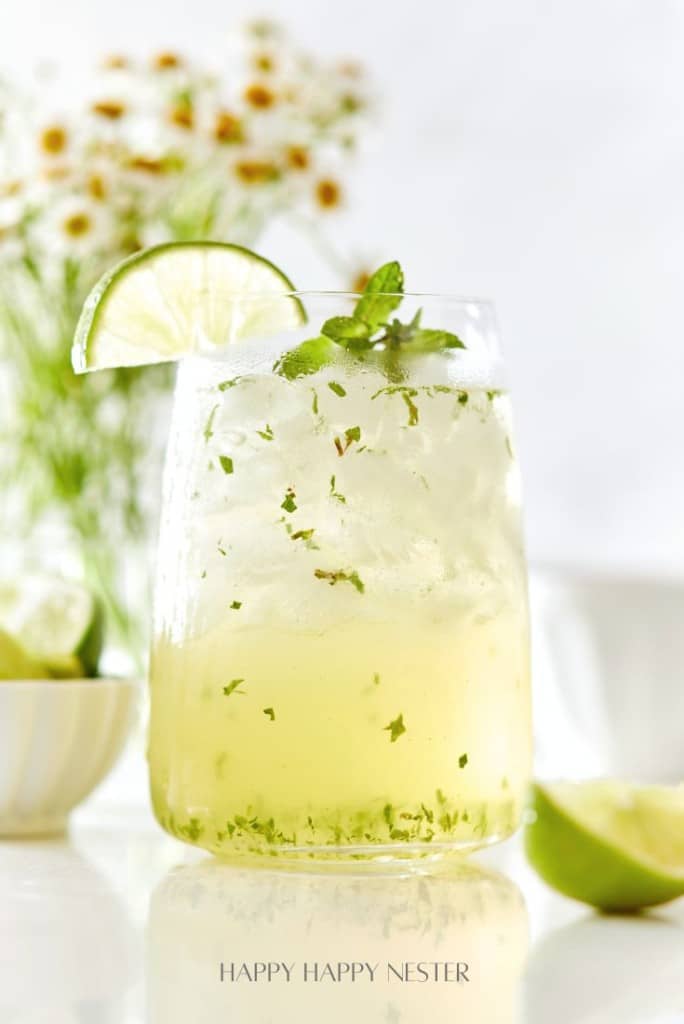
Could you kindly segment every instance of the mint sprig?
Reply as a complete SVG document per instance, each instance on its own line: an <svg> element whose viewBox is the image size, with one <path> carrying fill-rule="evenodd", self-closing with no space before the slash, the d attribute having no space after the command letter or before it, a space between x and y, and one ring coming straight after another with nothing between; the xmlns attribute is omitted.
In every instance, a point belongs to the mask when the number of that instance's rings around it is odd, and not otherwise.
<svg viewBox="0 0 684 1024"><path fill-rule="evenodd" d="M466 348L460 338L451 331L422 327L422 309L418 309L410 321L406 323L391 315L399 308L403 299L404 275L400 265L396 260L382 265L370 278L351 315L331 317L321 327L320 336L304 342L281 357L274 365L274 371L290 380L316 372L333 359L333 343L359 356L375 351L386 353L385 365L387 374L391 379L398 379L397 358L404 352L435 352L447 349Z"/></svg>

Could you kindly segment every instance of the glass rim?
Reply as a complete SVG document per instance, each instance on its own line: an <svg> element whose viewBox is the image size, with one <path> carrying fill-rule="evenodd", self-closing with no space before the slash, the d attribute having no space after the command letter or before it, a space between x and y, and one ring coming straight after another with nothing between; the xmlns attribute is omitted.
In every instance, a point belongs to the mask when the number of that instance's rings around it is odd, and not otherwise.
<svg viewBox="0 0 684 1024"><path fill-rule="evenodd" d="M322 298L359 300L370 296L362 292L347 290L325 289L291 289L280 292L270 291L238 292L228 291L224 293L224 297L239 300L250 300L261 301L285 299L296 299L300 300ZM470 305L495 310L495 300L480 296L471 296L454 293L426 292L397 292L384 291L371 293L373 297L404 299L436 300L464 307Z"/></svg>

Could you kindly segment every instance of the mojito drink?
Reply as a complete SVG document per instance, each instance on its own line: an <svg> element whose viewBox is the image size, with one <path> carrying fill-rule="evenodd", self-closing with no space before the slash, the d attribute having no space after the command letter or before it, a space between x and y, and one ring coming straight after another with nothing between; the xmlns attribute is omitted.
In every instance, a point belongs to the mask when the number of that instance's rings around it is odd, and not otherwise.
<svg viewBox="0 0 684 1024"><path fill-rule="evenodd" d="M416 352L397 361L375 351L364 359L341 348L318 369L298 376L277 372L285 341L239 345L219 358L196 357L181 363L167 464L151 676L152 709L149 754L154 812L167 831L217 853L298 856L425 856L453 848L473 848L507 836L518 824L530 769L530 714L526 584L520 522L520 494L508 394L493 375L473 373L463 352Z"/></svg>

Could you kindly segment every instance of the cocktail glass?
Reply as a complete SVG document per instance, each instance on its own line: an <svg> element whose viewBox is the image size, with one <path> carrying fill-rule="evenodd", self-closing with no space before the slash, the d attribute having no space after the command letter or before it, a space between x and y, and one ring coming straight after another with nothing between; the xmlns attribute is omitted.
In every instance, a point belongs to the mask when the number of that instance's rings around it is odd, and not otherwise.
<svg viewBox="0 0 684 1024"><path fill-rule="evenodd" d="M290 296L229 298L249 320L254 302L301 302L308 322L284 332L249 338L216 354L186 358L179 367L165 477L151 674L150 774L155 814L168 832L223 856L270 854L284 859L369 858L404 861L479 847L507 837L520 822L531 757L527 592L520 518L520 489L510 411L493 310L489 303L436 296L403 296L402 319L422 308L423 322L458 335L465 347L428 351L356 351L339 347L325 363L292 368L285 357L328 318L349 313L358 296L334 293L298 293Z"/></svg>

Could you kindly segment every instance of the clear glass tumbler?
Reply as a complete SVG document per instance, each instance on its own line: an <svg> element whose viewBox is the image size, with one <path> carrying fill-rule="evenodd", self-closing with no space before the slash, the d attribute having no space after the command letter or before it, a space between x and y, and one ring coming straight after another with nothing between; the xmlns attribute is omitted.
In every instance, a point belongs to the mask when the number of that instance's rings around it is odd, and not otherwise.
<svg viewBox="0 0 684 1024"><path fill-rule="evenodd" d="M292 351L328 319L348 312L357 297L331 292L290 295L306 312L307 322L280 333L266 330L215 355L191 357L180 364L166 467L151 672L150 773L154 812L168 832L223 856L266 854L287 858L410 858L481 846L505 838L517 827L530 772L531 746L526 573L521 532L519 478L493 310L488 303L434 296L404 296L402 319L422 309L423 323L458 335L465 348L360 352L316 340L311 361L293 362ZM244 322L260 302L258 322L266 325L262 297L225 300L244 304Z"/></svg>

